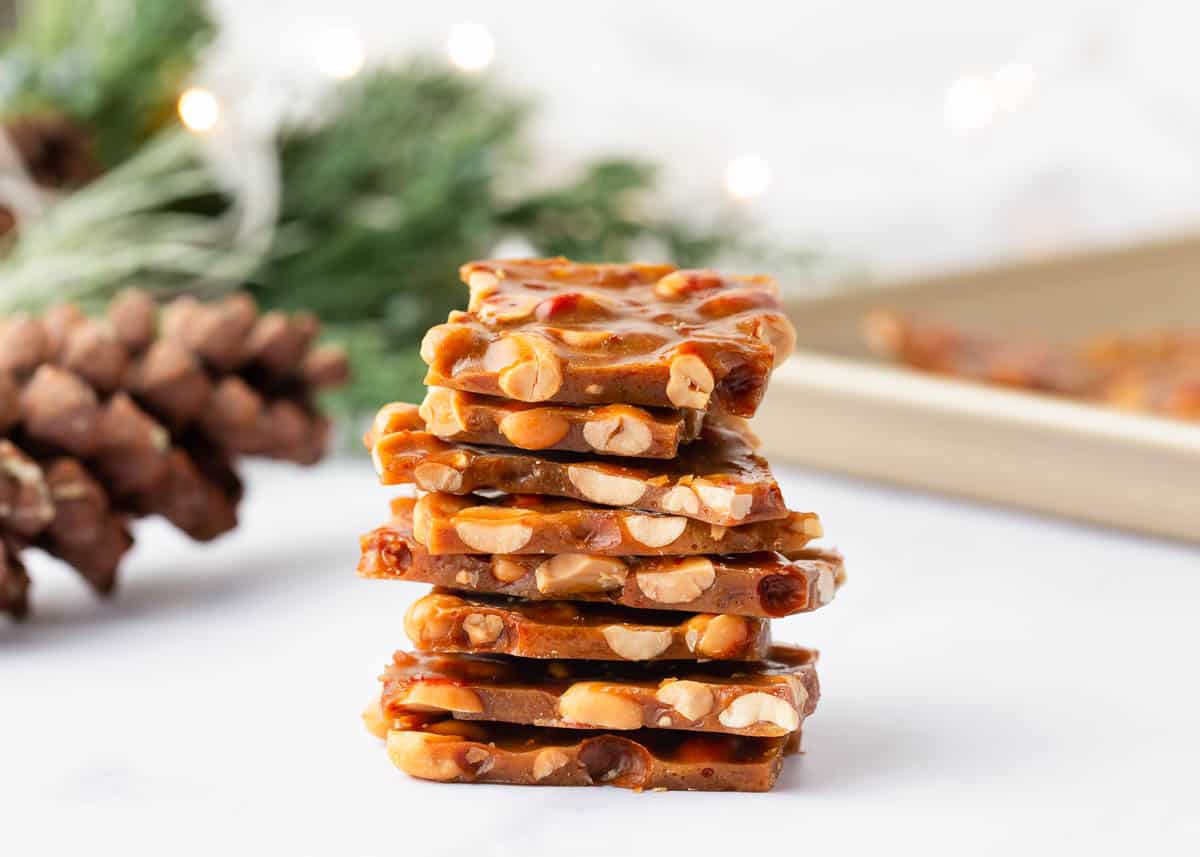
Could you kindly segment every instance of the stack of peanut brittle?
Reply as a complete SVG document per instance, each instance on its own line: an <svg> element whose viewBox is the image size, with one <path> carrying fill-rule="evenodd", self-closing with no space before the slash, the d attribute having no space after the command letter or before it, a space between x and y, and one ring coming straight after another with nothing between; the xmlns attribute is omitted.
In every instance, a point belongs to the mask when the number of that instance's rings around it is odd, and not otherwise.
<svg viewBox="0 0 1200 857"><path fill-rule="evenodd" d="M746 422L762 400L772 368L791 353L795 338L771 280L652 265L587 265L548 259L470 263L461 270L470 291L469 308L429 331L422 345L429 389L421 405L387 404L366 437L383 484L414 484L419 494L393 500L390 521L363 537L359 572L363 577L424 582L435 587L406 613L405 629L416 651L396 654L382 677L382 697L367 710L368 725L385 740L391 761L412 776L440 781L758 791L770 789L818 699L815 651L771 642L769 619L811 610L830 602L844 575L840 556L809 546L823 532L816 514L789 510Z"/></svg>

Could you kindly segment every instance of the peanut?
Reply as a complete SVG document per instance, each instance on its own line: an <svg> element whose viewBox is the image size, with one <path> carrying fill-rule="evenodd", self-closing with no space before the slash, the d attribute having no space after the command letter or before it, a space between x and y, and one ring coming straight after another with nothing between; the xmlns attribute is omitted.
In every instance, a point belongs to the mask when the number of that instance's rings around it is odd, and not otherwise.
<svg viewBox="0 0 1200 857"><path fill-rule="evenodd" d="M785 734L796 730L799 726L799 713L794 707L781 697L759 691L740 695L718 715L719 722L729 728L745 728L758 723L768 723L777 727Z"/></svg>
<svg viewBox="0 0 1200 857"><path fill-rule="evenodd" d="M699 510L699 500L696 494L689 486L677 485L666 492L662 497L661 504L664 511L691 515L695 515Z"/></svg>
<svg viewBox="0 0 1200 857"><path fill-rule="evenodd" d="M552 397L561 387L563 379L561 362L550 343L542 337L522 334L512 334L495 344L508 343L508 348L498 349L501 355L511 355L512 359L499 371L498 383L504 394L521 401L544 401Z"/></svg>
<svg viewBox="0 0 1200 857"><path fill-rule="evenodd" d="M558 702L558 711L563 718L571 723L586 727L616 729L637 729L643 725L641 705L631 699L605 690L605 685L600 682L578 682L573 684L563 693Z"/></svg>
<svg viewBox="0 0 1200 857"><path fill-rule="evenodd" d="M499 431L514 445L523 449L538 450L550 447L562 440L568 433L570 425L566 418L559 414L540 407L510 412L499 422Z"/></svg>
<svg viewBox="0 0 1200 857"><path fill-rule="evenodd" d="M463 621L462 626L472 645L477 647L491 645L497 641L504 629L504 623L501 617L495 614L471 613Z"/></svg>
<svg viewBox="0 0 1200 857"><path fill-rule="evenodd" d="M635 577L639 589L651 600L665 604L677 604L693 601L711 587L715 579L715 571L712 561L705 557L695 557L682 561L675 569L658 572L638 572Z"/></svg>
<svg viewBox="0 0 1200 857"><path fill-rule="evenodd" d="M693 354L681 354L674 357L670 363L668 383L666 389L668 399L675 405L682 408L705 409L715 385L715 381L711 371L699 357Z"/></svg>
<svg viewBox="0 0 1200 857"><path fill-rule="evenodd" d="M581 554L560 554L542 563L536 570L536 584L540 593L548 595L560 595L601 592L621 588L624 584L627 573L625 565L619 559Z"/></svg>
<svg viewBox="0 0 1200 857"><path fill-rule="evenodd" d="M640 543L652 548L661 548L677 540L684 532L687 522L686 518L670 516L630 515L622 519L631 537Z"/></svg>
<svg viewBox="0 0 1200 857"><path fill-rule="evenodd" d="M637 479L612 475L595 468L581 465L569 465L567 471L569 480L585 498L593 502L615 506L627 506L635 503L644 495L646 487L643 482Z"/></svg>
<svg viewBox="0 0 1200 857"><path fill-rule="evenodd" d="M454 391L439 387L430 387L419 409L419 415L424 420L427 430L440 437L451 437L466 430L466 425L459 412L457 405L457 397Z"/></svg>
<svg viewBox="0 0 1200 857"><path fill-rule="evenodd" d="M705 685L699 682L688 680L669 680L657 690L655 697L658 701L670 706L683 717L690 721L695 722L710 713L714 702L711 690Z"/></svg>
<svg viewBox="0 0 1200 857"><path fill-rule="evenodd" d="M620 414L586 422L583 428L583 435L586 442L598 451L630 456L638 455L650 447L653 439L650 428L644 421L628 414Z"/></svg>
<svg viewBox="0 0 1200 857"><path fill-rule="evenodd" d="M609 646L617 655L628 660L645 660L652 659L668 649L672 641L672 634L671 630L634 629L619 625L612 625L604 628L602 633Z"/></svg>
<svg viewBox="0 0 1200 857"><path fill-rule="evenodd" d="M463 479L463 474L452 467L437 462L425 462L415 467L413 473L414 480L419 487L427 491L441 491L455 493L462 489Z"/></svg>
<svg viewBox="0 0 1200 857"><path fill-rule="evenodd" d="M752 496L748 494L739 494L730 488L701 481L697 481L692 485L703 503L715 512L736 520L741 520L749 513L752 503Z"/></svg>

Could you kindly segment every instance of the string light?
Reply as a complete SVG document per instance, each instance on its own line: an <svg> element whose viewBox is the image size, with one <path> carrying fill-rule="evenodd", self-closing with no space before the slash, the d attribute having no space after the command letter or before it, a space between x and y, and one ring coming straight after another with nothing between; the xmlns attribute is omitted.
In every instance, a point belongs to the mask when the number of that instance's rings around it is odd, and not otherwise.
<svg viewBox="0 0 1200 857"><path fill-rule="evenodd" d="M318 67L323 74L335 80L346 80L354 77L363 69L365 61L365 51L361 40L356 32L347 28L335 28L324 33L317 49L316 55Z"/></svg>
<svg viewBox="0 0 1200 857"><path fill-rule="evenodd" d="M958 79L951 84L946 93L944 107L946 121L951 127L960 132L972 132L981 130L991 124L997 112L997 105L992 83L988 78L969 76Z"/></svg>
<svg viewBox="0 0 1200 857"><path fill-rule="evenodd" d="M992 76L996 99L1001 108L1008 111L1016 110L1026 102L1033 92L1036 82L1036 74L1034 68L1027 62L1011 62L1001 67Z"/></svg>
<svg viewBox="0 0 1200 857"><path fill-rule="evenodd" d="M749 200L759 196L766 190L770 183L770 169L764 158L757 154L744 154L731 161L725 169L723 180L726 191L734 198L740 200Z"/></svg>
<svg viewBox="0 0 1200 857"><path fill-rule="evenodd" d="M1033 66L1026 62L1014 61L1002 66L989 75L966 76L953 82L947 90L944 105L946 121L956 131L967 133L980 131L992 124L1003 114L1014 112L1023 106L1033 94L1037 81L1037 76Z"/></svg>
<svg viewBox="0 0 1200 857"><path fill-rule="evenodd" d="M478 23L466 22L455 26L451 31L447 40L446 48L450 61L461 70L474 72L482 70L491 64L494 56L494 40L490 31Z"/></svg>
<svg viewBox="0 0 1200 857"><path fill-rule="evenodd" d="M180 119L188 130L198 133L204 133L213 129L218 123L221 111L219 102L214 94L203 88L193 87L184 91L179 97L177 107Z"/></svg>

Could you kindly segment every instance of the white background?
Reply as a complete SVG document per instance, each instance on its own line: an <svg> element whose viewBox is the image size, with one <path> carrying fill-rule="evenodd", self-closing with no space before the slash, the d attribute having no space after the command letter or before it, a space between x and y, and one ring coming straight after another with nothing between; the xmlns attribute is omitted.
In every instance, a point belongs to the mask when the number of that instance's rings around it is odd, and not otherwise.
<svg viewBox="0 0 1200 857"><path fill-rule="evenodd" d="M332 462L313 473L257 464L239 530L209 547L192 545L161 522L144 523L115 600L96 604L72 574L48 562L35 563L35 618L22 625L0 625L0 851L3 855L252 853L605 855L960 854L1195 854L1200 831L1196 801L1200 550L779 467L791 506L821 512L830 540L847 553L851 582L827 610L777 623L777 638L820 647L823 700L805 730L806 756L790 760L776 792L767 795L633 794L614 789L522 789L422 784L397 773L357 718L392 650L405 645L400 616L422 587L355 580L356 537L384 517L386 496L365 464ZM330 27L353 27L374 62L423 46L438 50L455 22L479 20L496 34L496 72L544 103L535 137L549 175L592 153L623 151L664 160L673 204L707 210L721 199L721 171L733 156L758 151L771 166L772 184L748 209L777 237L810 240L881 272L952 265L1193 226L1200 222L1200 59L1196 4L1176 2L872 2L596 4L218 0L231 26L205 81L218 90L318 80L313 59ZM1017 105L966 131L946 101L955 80L992 74L1014 62L1033 67L1037 84Z"/></svg>
<svg viewBox="0 0 1200 857"><path fill-rule="evenodd" d="M206 549L151 521L144 525L115 601L95 604L71 573L43 562L35 566L35 619L0 629L0 802L5 855L253 853L535 855L702 854L1194 854L1200 832L1195 783L1200 754L1194 658L1199 650L1200 554L1196 549L778 467L791 506L821 512L830 540L847 554L850 582L827 609L776 623L776 638L820 647L823 696L805 731L806 755L790 759L776 791L766 795L630 793L621 790L457 786L413 781L394 769L357 718L392 650L404 646L401 613L424 587L354 578L357 535L384 519L386 496L365 463L335 462L309 472L278 466L253 466L241 528Z"/></svg>
<svg viewBox="0 0 1200 857"><path fill-rule="evenodd" d="M1200 4L1178 0L1017 0L993 3L946 0L807 0L803 2L639 0L635 3L459 2L419 3L377 0L216 0L229 29L209 81L243 101L256 85L266 90L320 80L318 57L330 47L329 31L347 27L359 35L370 62L385 62L421 49L442 53L448 32L461 21L479 22L495 35L495 74L542 105L535 133L542 173L554 176L590 154L620 152L652 158L667 165L666 193L675 205L702 215L722 202L722 172L731 159L754 152L766 159L773 177L765 194L745 207L778 241L815 245L842 262L880 274L971 264L1200 226L1200 50ZM963 95L956 82L993 79L1013 69L1032 75L1032 86Z"/></svg>

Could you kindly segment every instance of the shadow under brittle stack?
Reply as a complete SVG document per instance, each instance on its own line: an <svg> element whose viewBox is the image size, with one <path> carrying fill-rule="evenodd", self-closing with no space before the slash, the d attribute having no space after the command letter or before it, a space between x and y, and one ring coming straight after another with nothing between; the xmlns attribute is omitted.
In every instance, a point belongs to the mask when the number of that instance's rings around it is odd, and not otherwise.
<svg viewBox="0 0 1200 857"><path fill-rule="evenodd" d="M772 368L790 354L796 339L768 277L730 277L657 265L587 265L550 259L470 263L462 269L471 304L428 333L421 347L430 388L422 405L392 404L383 407L366 439L383 484L415 484L421 494L393 500L390 522L363 536L359 575L434 584L407 612L404 626L417 652L396 654L365 717L397 766L413 776L439 781L756 791L772 788L787 753L798 748L802 723L818 702L815 651L771 643L769 619L815 609L829 602L845 576L840 555L809 546L823 532L816 514L789 511L746 422L762 400Z"/></svg>

